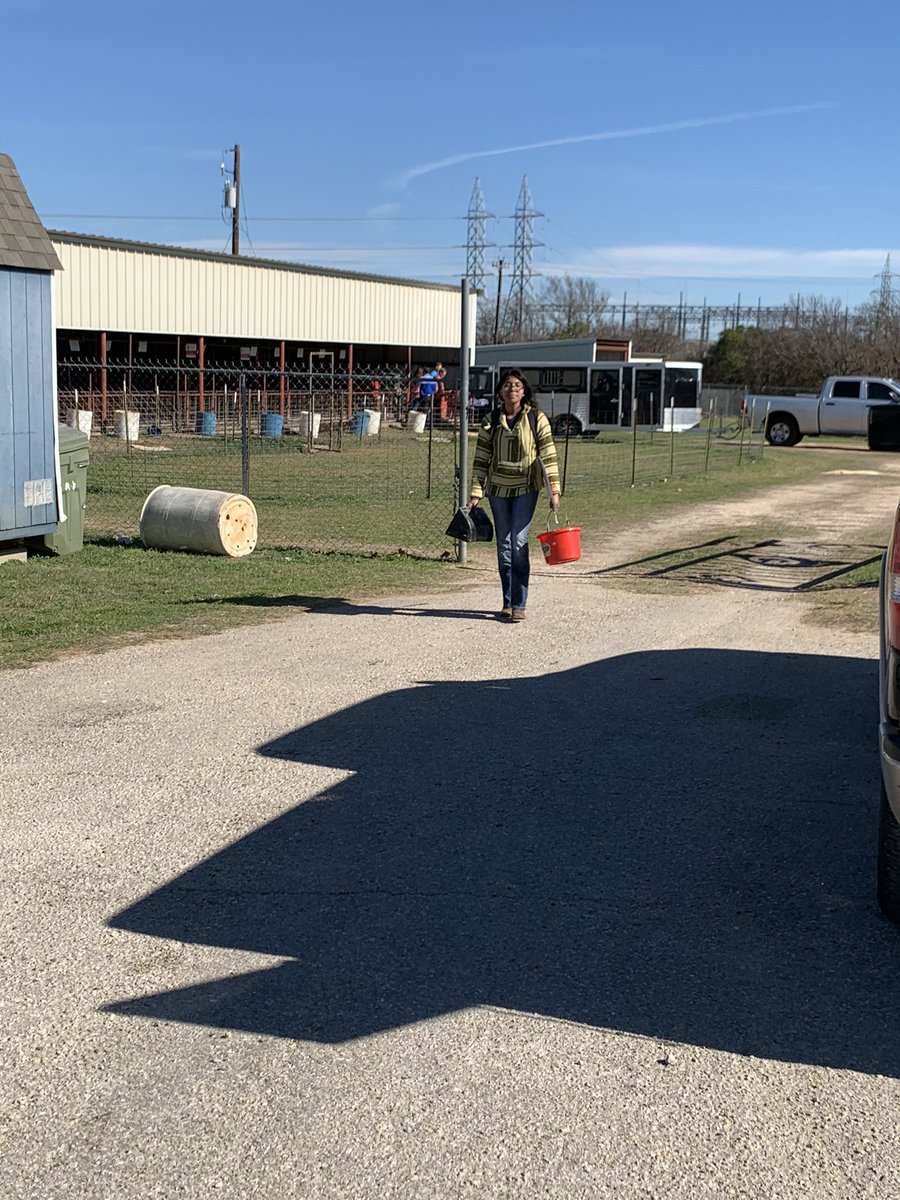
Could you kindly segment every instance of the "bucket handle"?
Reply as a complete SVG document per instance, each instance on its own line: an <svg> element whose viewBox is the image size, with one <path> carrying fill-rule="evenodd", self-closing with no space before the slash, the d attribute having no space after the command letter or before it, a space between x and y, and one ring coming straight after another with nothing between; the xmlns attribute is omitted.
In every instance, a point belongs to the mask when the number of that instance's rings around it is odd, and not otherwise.
<svg viewBox="0 0 900 1200"><path fill-rule="evenodd" d="M547 532L551 532L551 521L555 520L555 529L566 528L571 528L566 514L561 526L560 524L559 510L550 510L547 520Z"/></svg>

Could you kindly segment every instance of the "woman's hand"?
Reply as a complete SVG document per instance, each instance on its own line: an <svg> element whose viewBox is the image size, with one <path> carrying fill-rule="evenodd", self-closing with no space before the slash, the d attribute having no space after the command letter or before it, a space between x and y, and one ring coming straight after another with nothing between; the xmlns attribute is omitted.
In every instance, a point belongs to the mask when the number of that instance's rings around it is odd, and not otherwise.
<svg viewBox="0 0 900 1200"><path fill-rule="evenodd" d="M558 511L560 504L560 493L557 491L551 492L550 505L552 511Z"/></svg>
<svg viewBox="0 0 900 1200"><path fill-rule="evenodd" d="M479 498L471 497L467 503L466 507L469 509L476 507L479 503Z"/></svg>

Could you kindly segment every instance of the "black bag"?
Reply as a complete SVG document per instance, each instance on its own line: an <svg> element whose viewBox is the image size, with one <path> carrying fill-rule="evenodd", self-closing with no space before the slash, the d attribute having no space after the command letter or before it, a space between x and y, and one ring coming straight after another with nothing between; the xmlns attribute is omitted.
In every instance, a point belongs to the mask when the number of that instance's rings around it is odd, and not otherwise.
<svg viewBox="0 0 900 1200"><path fill-rule="evenodd" d="M494 531L492 522L487 512L481 506L476 506L469 510L469 514L475 529L475 536L474 540L477 542L492 542Z"/></svg>
<svg viewBox="0 0 900 1200"><path fill-rule="evenodd" d="M471 508L459 507L445 532L447 536L466 543L479 541L490 542L493 538L493 527L490 517L482 508L476 506Z"/></svg>

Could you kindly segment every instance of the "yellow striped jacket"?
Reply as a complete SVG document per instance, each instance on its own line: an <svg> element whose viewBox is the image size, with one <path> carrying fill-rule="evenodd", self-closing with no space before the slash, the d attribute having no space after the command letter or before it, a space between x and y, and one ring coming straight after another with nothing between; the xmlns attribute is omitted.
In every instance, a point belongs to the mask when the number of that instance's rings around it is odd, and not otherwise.
<svg viewBox="0 0 900 1200"><path fill-rule="evenodd" d="M548 417L534 407L526 404L511 430L502 407L497 418L489 414L479 428L473 463L470 496L479 499L483 496L512 497L532 491L540 491L543 485L542 461L552 489L559 490L559 471L557 453ZM535 410L537 436L535 441L527 411L530 406Z"/></svg>

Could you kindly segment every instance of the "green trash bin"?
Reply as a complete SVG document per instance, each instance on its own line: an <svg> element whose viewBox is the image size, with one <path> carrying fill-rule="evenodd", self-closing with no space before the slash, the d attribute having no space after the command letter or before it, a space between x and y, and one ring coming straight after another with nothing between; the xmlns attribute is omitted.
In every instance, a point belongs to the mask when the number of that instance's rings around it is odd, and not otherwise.
<svg viewBox="0 0 900 1200"><path fill-rule="evenodd" d="M76 553L82 550L83 544L89 440L88 435L80 430L64 425L59 425L60 472L63 506L66 520L59 523L56 531L43 537L44 546L52 553L60 556Z"/></svg>

